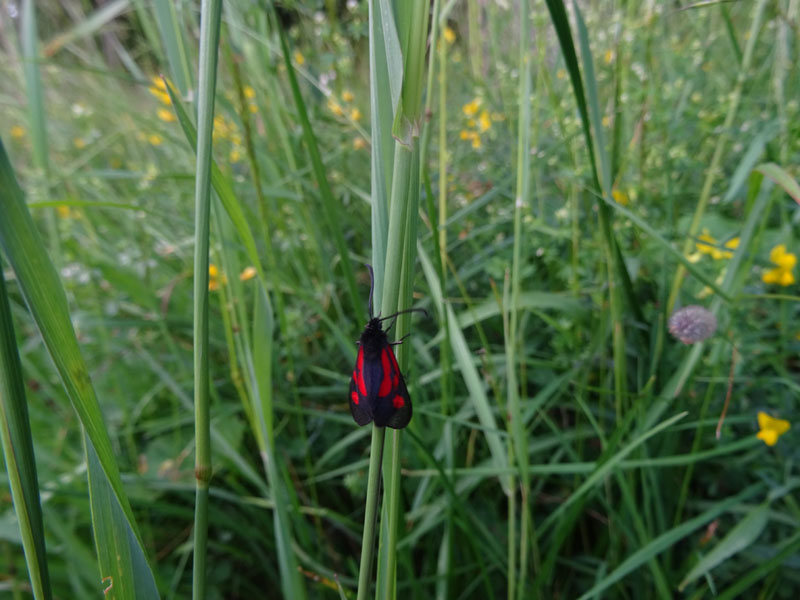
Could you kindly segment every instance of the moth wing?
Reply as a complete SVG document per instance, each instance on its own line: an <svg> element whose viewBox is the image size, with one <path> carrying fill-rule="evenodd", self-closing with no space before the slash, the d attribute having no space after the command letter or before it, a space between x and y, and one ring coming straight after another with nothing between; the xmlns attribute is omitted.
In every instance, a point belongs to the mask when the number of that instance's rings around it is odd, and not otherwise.
<svg viewBox="0 0 800 600"><path fill-rule="evenodd" d="M401 372L391 347L387 344L381 351L380 362L382 369L382 377L378 391L374 401L373 410L373 415L376 425L399 429L406 427L410 421L412 414L412 406L403 376Z"/></svg>
<svg viewBox="0 0 800 600"><path fill-rule="evenodd" d="M370 422L373 418L371 409L366 392L366 386L364 378L363 365L364 361L363 352L363 347L359 347L356 364L351 378L349 392L349 404L352 416L358 425L362 426Z"/></svg>

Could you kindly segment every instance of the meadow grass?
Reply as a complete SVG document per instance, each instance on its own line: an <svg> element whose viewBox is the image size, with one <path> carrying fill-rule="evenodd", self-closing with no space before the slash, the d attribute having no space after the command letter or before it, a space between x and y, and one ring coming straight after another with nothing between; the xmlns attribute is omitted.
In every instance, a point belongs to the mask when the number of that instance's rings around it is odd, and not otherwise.
<svg viewBox="0 0 800 600"><path fill-rule="evenodd" d="M0 591L13 598L275 598L794 598L800 591L800 550L796 429L800 335L796 278L800 88L796 52L800 7L795 0L686 3L438 0L427 2L170 3L117 0L95 10L76 2L25 2L4 6L0 95L0 239L4 281L0 283L0 429L6 467L0 504ZM353 424L346 396L371 287L365 264L374 266L376 313L423 307L429 316L401 315L391 336L410 334L396 350L413 401L414 418L402 432ZM667 330L674 308L703 305L718 323L712 337L683 343Z"/></svg>

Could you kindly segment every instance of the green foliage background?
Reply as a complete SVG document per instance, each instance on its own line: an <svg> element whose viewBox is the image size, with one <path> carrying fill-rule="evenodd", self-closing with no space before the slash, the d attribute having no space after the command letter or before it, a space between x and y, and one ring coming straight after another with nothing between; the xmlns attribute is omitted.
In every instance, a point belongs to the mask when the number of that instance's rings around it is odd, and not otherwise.
<svg viewBox="0 0 800 600"><path fill-rule="evenodd" d="M396 581L385 597L487 598L796 597L800 584L797 429L792 428L770 448L757 438L759 410L796 424L800 338L797 285L768 283L777 245L797 254L800 85L797 0L746 2L462 2L433 2L420 135L418 261L409 274L414 303L431 316L406 320L405 371L415 417L401 436ZM2 340L22 363L9 377L23 380L40 492L53 598L99 598L112 548L102 542L102 517L89 499L108 498L110 523L127 523L106 464L117 464L138 530L123 529L135 558L137 532L161 598L192 595L192 530L194 523L193 282L195 153L191 130L196 112L200 4L117 0L96 8L83 1L35 3L36 27L22 18L33 2L5 3L0 28L0 136L66 298L80 350L66 368L57 358L70 336L48 338L48 313L28 289L48 298L47 276L19 266L27 238L8 220L18 199L5 166L0 197L3 267L16 340ZM209 367L213 479L209 491L207 598L356 597L371 429L356 427L348 413L347 388L366 309L373 244L368 3L320 1L267 3L223 3L214 131L210 253ZM10 493L13 477L2 475L0 487L0 592L31 598L29 567ZM717 315L717 333L703 344L683 345L666 332L672 307L700 303ZM95 393L110 442L109 453L83 435ZM86 363L91 380L83 394L63 385ZM378 554L378 589L392 579ZM728 394L731 403L718 437L715 430Z"/></svg>

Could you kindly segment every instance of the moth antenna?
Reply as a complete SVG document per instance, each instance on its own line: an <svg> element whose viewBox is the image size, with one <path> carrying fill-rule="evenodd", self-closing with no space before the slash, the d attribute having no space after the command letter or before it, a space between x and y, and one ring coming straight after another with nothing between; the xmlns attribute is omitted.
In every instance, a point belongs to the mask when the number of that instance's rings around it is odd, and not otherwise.
<svg viewBox="0 0 800 600"><path fill-rule="evenodd" d="M370 283L369 306L369 318L372 319L373 317L373 304L374 282L374 274L371 265L365 264L369 272L370 278Z"/></svg>
<svg viewBox="0 0 800 600"><path fill-rule="evenodd" d="M381 321L397 317L399 315L412 312L420 312L424 314L427 319L428 315L427 310L420 308L408 308L410 309L405 309L397 312L391 315L378 319Z"/></svg>

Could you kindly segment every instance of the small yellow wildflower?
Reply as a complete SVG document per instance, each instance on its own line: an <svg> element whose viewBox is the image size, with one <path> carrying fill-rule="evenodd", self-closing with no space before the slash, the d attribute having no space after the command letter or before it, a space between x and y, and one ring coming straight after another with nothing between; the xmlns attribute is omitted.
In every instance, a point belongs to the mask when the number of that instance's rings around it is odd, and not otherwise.
<svg viewBox="0 0 800 600"><path fill-rule="evenodd" d="M610 49L606 50L606 51L604 55L604 60L606 64L611 64L614 58L614 51Z"/></svg>
<svg viewBox="0 0 800 600"><path fill-rule="evenodd" d="M615 202L626 207L629 203L629 198L627 194L617 188L612 188L612 196Z"/></svg>
<svg viewBox="0 0 800 600"><path fill-rule="evenodd" d="M71 217L71 211L69 206L61 204L56 206L57 212L59 217L66 219Z"/></svg>
<svg viewBox="0 0 800 600"><path fill-rule="evenodd" d="M167 91L166 85L164 81L159 77L153 77L152 80L154 85L148 88L149 92L164 104L169 106L171 103L171 99Z"/></svg>
<svg viewBox="0 0 800 600"><path fill-rule="evenodd" d="M478 130L482 133L488 130L491 126L491 122L490 117L488 111L484 109L481 114L478 120Z"/></svg>
<svg viewBox="0 0 800 600"><path fill-rule="evenodd" d="M452 44L455 41L456 37L454 30L449 27L445 27L443 31L443 36L445 40L448 44Z"/></svg>
<svg viewBox="0 0 800 600"><path fill-rule="evenodd" d="M611 120L610 116L606 115L604 115L601 120L602 126L608 128L611 124Z"/></svg>
<svg viewBox="0 0 800 600"><path fill-rule="evenodd" d="M301 66L305 63L305 59L303 55L300 51L295 51L294 54L294 59L297 64Z"/></svg>
<svg viewBox="0 0 800 600"><path fill-rule="evenodd" d="M173 112L165 108L159 108L157 111L157 115L160 120L167 122L172 122L176 120L176 118Z"/></svg>
<svg viewBox="0 0 800 600"><path fill-rule="evenodd" d="M341 106L337 102L333 100L329 100L328 107L334 115L338 117L343 116L344 112Z"/></svg>
<svg viewBox="0 0 800 600"><path fill-rule="evenodd" d="M467 126L470 128L475 128L476 124L476 123L475 119L471 118L467 120Z"/></svg>
<svg viewBox="0 0 800 600"><path fill-rule="evenodd" d="M461 130L459 134L460 139L462 140L466 140L470 139L470 134L471 133L466 130Z"/></svg>
<svg viewBox="0 0 800 600"><path fill-rule="evenodd" d="M557 79L562 80L566 78L566 71L563 69L558 69L556 73L556 75Z"/></svg>
<svg viewBox="0 0 800 600"><path fill-rule="evenodd" d="M792 271L797 261L795 254L787 252L785 244L779 244L772 249L770 253L770 261L778 266L766 272L762 275L763 282L769 284L778 284L782 286L788 286L795 283L795 278Z"/></svg>
<svg viewBox="0 0 800 600"><path fill-rule="evenodd" d="M25 130L21 125L16 125L11 128L10 133L13 139L21 139L25 134Z"/></svg>
<svg viewBox="0 0 800 600"><path fill-rule="evenodd" d="M219 269L218 268L214 263L210 263L208 268L209 272L209 276L210 278L214 278L218 277L219 273Z"/></svg>
<svg viewBox="0 0 800 600"><path fill-rule="evenodd" d="M354 100L354 96L352 92L348 90L346 90L342 92L342 100L346 103L352 102Z"/></svg>
<svg viewBox="0 0 800 600"><path fill-rule="evenodd" d="M248 106L249 111L252 113L257 113L258 111L258 106L254 103L249 103Z"/></svg>
<svg viewBox="0 0 800 600"><path fill-rule="evenodd" d="M359 109L355 108L351 110L350 115L350 119L355 122L358 122L361 118L361 113Z"/></svg>
<svg viewBox="0 0 800 600"><path fill-rule="evenodd" d="M734 250L737 249L740 241L740 237L735 237L725 242L724 247L730 250ZM723 258L732 258L734 252L725 250L727 251L722 251Z"/></svg>
<svg viewBox="0 0 800 600"><path fill-rule="evenodd" d="M86 142L83 138L79 137L73 139L73 146L77 149L81 149L85 147L87 143Z"/></svg>
<svg viewBox="0 0 800 600"><path fill-rule="evenodd" d="M255 98L256 94L254 88L248 85L244 85L243 91L245 98L250 99L251 99Z"/></svg>
<svg viewBox="0 0 800 600"><path fill-rule="evenodd" d="M241 281L246 281L251 279L255 277L257 273L256 269L252 266L247 266L241 273L239 277Z"/></svg>
<svg viewBox="0 0 800 600"><path fill-rule="evenodd" d="M234 148L230 151L229 158L229 159L231 163L235 163L240 161L242 156L241 152L238 148Z"/></svg>
<svg viewBox="0 0 800 600"><path fill-rule="evenodd" d="M723 246L726 250L721 249L717 240L711 235L707 229L703 229L703 233L698 238L698 242L696 242L696 247L699 252L705 254L709 254L714 260L727 259L731 258L733 254L732 250L738 248L739 240L738 236L727 241Z"/></svg>
<svg viewBox="0 0 800 600"><path fill-rule="evenodd" d="M154 146L158 146L162 144L163 143L163 139L160 135L156 134L150 134L147 138L147 140L150 144Z"/></svg>
<svg viewBox="0 0 800 600"><path fill-rule="evenodd" d="M790 424L788 420L774 418L764 412L759 411L757 415L760 430L757 434L757 438L761 439L767 446L774 446L781 435L787 432L790 428Z"/></svg>
<svg viewBox="0 0 800 600"><path fill-rule="evenodd" d="M468 117L473 117L477 114L481 104L481 100L479 98L475 98L470 102L464 105L462 108L464 115Z"/></svg>
<svg viewBox="0 0 800 600"><path fill-rule="evenodd" d="M363 137L359 136L353 139L353 147L355 150L359 150L365 148L367 144L365 139Z"/></svg>
<svg viewBox="0 0 800 600"><path fill-rule="evenodd" d="M220 288L219 282L216 278L210 278L208 287L209 291L216 291Z"/></svg>

